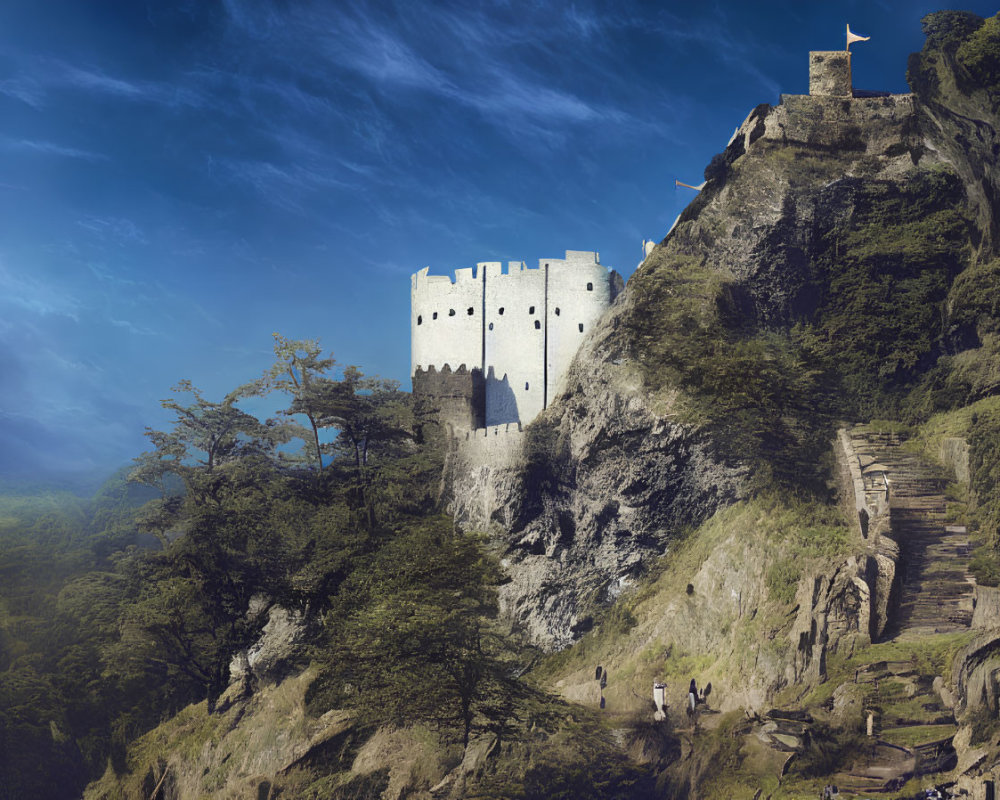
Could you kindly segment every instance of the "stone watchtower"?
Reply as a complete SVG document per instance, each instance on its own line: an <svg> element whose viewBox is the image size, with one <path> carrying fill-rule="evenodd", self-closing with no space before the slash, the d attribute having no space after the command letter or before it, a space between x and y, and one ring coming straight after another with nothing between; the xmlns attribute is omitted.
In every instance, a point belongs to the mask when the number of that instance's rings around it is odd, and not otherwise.
<svg viewBox="0 0 1000 800"><path fill-rule="evenodd" d="M839 97L853 97L851 66L851 55L848 50L841 51L812 51L809 55L810 60L809 77L809 95L814 96Z"/></svg>
<svg viewBox="0 0 1000 800"><path fill-rule="evenodd" d="M846 27L846 46L844 51L810 51L810 96L842 98L850 98L854 96L852 81L850 44L857 42L865 42L871 38L851 32L849 23Z"/></svg>

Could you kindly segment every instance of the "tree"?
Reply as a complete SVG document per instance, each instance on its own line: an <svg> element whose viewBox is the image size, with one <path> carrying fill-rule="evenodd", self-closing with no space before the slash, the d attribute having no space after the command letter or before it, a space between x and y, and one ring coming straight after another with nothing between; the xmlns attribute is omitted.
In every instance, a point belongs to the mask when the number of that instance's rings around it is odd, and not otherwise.
<svg viewBox="0 0 1000 800"><path fill-rule="evenodd" d="M177 394L190 394L194 401L186 406L174 398L162 399L161 406L174 412L174 424L170 431L158 431L147 427L146 434L155 449L136 458L136 466L130 475L130 480L162 488L165 474L174 474L181 478L189 494L203 498L212 493L211 481L202 480L211 476L219 468L248 455L270 455L281 437L273 423L262 423L255 417L244 412L236 406L237 401L249 393L248 387L241 387L226 395L220 403L206 400L201 392L187 380L182 380L171 390Z"/></svg>
<svg viewBox="0 0 1000 800"><path fill-rule="evenodd" d="M317 340L291 340L273 332L275 363L257 384L259 393L274 390L286 392L293 397L292 406L283 413L288 416L300 414L308 420L309 427L295 426L289 430L303 440L307 459L315 462L319 471L324 469L319 432L321 426L319 414L312 404L314 384L337 365L333 357L323 358L321 348Z"/></svg>
<svg viewBox="0 0 1000 800"><path fill-rule="evenodd" d="M398 382L365 376L356 366L347 366L340 380L318 377L294 401L288 413L309 413L309 417L318 428L337 429L337 435L332 445L323 450L344 457L350 462L355 481L356 506L364 510L369 528L375 527L375 501L371 489L375 476L371 467L371 457L377 454L387 458L398 454L393 447L412 439L414 419L409 395L399 390Z"/></svg>
<svg viewBox="0 0 1000 800"><path fill-rule="evenodd" d="M450 518L436 517L421 521L385 543L375 555L369 568L356 570L328 618L338 672L332 679L348 682L356 689L349 699L363 720L377 724L404 725L418 720L434 724L445 730L458 730L464 746L475 727L502 727L511 711L516 682L510 675L511 667L492 622L498 612L495 587L502 577L498 565L484 550L479 538L455 532Z"/></svg>
<svg viewBox="0 0 1000 800"><path fill-rule="evenodd" d="M337 446L352 455L356 469L360 472L368 467L369 453L381 447L406 440L412 437L413 419L412 408L408 401L409 396L399 390L399 382L376 377L366 378L356 366L347 366L340 381L328 381L319 385L315 403L323 418L324 425L338 428Z"/></svg>

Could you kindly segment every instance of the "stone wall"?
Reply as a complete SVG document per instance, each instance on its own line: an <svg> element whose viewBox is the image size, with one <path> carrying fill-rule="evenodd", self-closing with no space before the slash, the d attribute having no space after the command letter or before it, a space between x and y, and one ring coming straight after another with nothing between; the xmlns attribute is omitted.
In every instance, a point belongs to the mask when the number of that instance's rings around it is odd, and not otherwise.
<svg viewBox="0 0 1000 800"><path fill-rule="evenodd" d="M547 406L559 389L561 380L565 375L585 336L612 300L612 281L606 269L599 264L598 254L578 251L567 251L565 260L547 260L543 262L548 275L547 312L546 380Z"/></svg>
<svg viewBox="0 0 1000 800"><path fill-rule="evenodd" d="M483 296L481 275L477 275L472 268L456 269L454 283L449 277L428 275L429 268L424 268L411 277L411 373L434 366L440 369L449 364L454 370L464 363L469 369L482 368L482 332Z"/></svg>
<svg viewBox="0 0 1000 800"><path fill-rule="evenodd" d="M857 527L863 538L875 541L889 529L889 497L888 488L884 491L871 491L866 485L859 459L850 436L846 429L839 429L835 450L840 471L841 491L846 506L853 506L853 512L848 512L848 517L857 523Z"/></svg>
<svg viewBox="0 0 1000 800"><path fill-rule="evenodd" d="M470 431L459 437L458 444L467 463L478 465L489 465L498 469L505 469L519 466L523 462L524 434L523 428L517 424L507 424L486 427Z"/></svg>
<svg viewBox="0 0 1000 800"><path fill-rule="evenodd" d="M529 269L523 264L511 264L506 274L502 273L498 264L487 268L485 290L486 325L485 348L487 386L486 425L493 425L532 420L545 406L544 366L546 282L547 275L543 269Z"/></svg>

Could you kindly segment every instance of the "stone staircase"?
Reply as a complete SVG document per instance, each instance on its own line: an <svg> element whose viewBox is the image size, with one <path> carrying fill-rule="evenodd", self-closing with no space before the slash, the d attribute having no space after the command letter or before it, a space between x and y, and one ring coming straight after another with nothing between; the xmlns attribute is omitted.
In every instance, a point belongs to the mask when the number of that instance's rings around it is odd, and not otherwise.
<svg viewBox="0 0 1000 800"><path fill-rule="evenodd" d="M888 484L891 535L900 547L900 592L898 605L888 632L890 636L905 637L960 631L970 628L973 608L973 581L968 571L970 550L969 538L965 529L946 525L944 488L948 480L945 472L903 449L903 438L897 434L876 432L865 426L855 426L849 433L866 481L876 484L881 480Z"/></svg>
<svg viewBox="0 0 1000 800"><path fill-rule="evenodd" d="M843 697L854 697L871 723L871 734L858 745L853 759L823 781L838 786L841 797L868 798L889 792L898 792L913 777L943 775L954 768L958 758L952 741L958 729L951 700L940 692L940 677L915 655L923 643L912 641L971 629L975 583L969 573L970 543L965 528L947 525L945 489L950 475L904 448L904 437L859 425L839 433L855 494L865 496L852 506L861 512L862 532L875 552L897 560L895 597L890 606L888 626L878 641L910 641L914 655L903 661L880 660L858 665L852 678L833 691L826 708L832 712L838 692L846 687ZM775 709L747 723L746 730L775 752L789 754L781 774L808 744L813 720L804 709Z"/></svg>
<svg viewBox="0 0 1000 800"><path fill-rule="evenodd" d="M876 431L860 424L847 431L869 507L888 508L888 531L880 528L899 547L898 592L884 639L904 640L968 630L972 620L974 584L968 572L970 545L966 529L947 525L945 488L950 477L942 470L906 450L901 435ZM859 668L854 680L873 687L868 706L875 714L872 742L853 765L832 777L844 797L866 797L899 789L911 776L936 774L954 767L955 755L952 743L956 724L951 709L943 706L934 685L934 675L921 674L915 662L877 662ZM902 718L891 695L886 696L885 687L908 685L906 696L920 711L917 718Z"/></svg>

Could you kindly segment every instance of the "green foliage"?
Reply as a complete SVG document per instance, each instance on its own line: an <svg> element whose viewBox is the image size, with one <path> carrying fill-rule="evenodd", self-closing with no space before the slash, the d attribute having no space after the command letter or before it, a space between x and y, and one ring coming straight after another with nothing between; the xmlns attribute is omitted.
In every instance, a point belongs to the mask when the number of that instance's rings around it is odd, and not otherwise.
<svg viewBox="0 0 1000 800"><path fill-rule="evenodd" d="M976 554L972 564L975 576L987 585L998 585L1000 578L998 571L998 556L1000 552L1000 409L985 409L972 419L968 435L970 478L970 487L976 499L974 517L980 537L986 546L985 550Z"/></svg>
<svg viewBox="0 0 1000 800"><path fill-rule="evenodd" d="M964 328L970 330L980 337L986 334L1000 332L1000 293L996 290L1000 283L1000 258L984 263L972 265L957 276L948 295L951 324L960 330Z"/></svg>
<svg viewBox="0 0 1000 800"><path fill-rule="evenodd" d="M922 26L926 39L925 49L937 49L953 52L972 34L983 25L983 18L971 12L950 10L932 13L925 16L922 20Z"/></svg>
<svg viewBox="0 0 1000 800"><path fill-rule="evenodd" d="M131 487L120 479L105 486L90 505L70 497L0 498L0 734L15 763L4 766L5 782L17 796L71 797L106 768L125 769L128 743L168 714L206 695L212 702L227 684L230 658L259 637L269 602L320 613L339 600L346 581L356 589L365 582L357 573L397 536L435 507L441 453L413 446L410 399L392 383L366 377L350 366L337 381L325 373L334 363L319 356L318 345L276 338L276 366L266 380L238 388L216 403L183 380L163 406L174 413L172 427L148 433L154 449L137 459ZM424 630L426 644L441 638L443 650L472 647L463 636L494 611L494 600L465 595ZM429 557L455 566L447 578L455 587L484 573L475 571L480 545L474 538L461 545L455 541L451 550L432 550L415 540L410 562L418 581ZM237 407L240 400L271 388L291 393L289 415L300 414L305 402L313 429L272 420L261 422ZM496 695L479 690L496 676L489 672L472 695L476 715L497 720L503 715ZM298 436L306 445L306 460L290 459L277 448ZM437 598L420 597L420 608L446 608L443 585ZM318 445L319 430L337 427L332 443Z"/></svg>
<svg viewBox="0 0 1000 800"><path fill-rule="evenodd" d="M119 595L116 578L95 555L99 535L89 533L87 503L68 495L0 497L5 522L0 528L0 771L3 775L2 797L77 797L84 782L102 771L106 762L112 717L126 700L120 687L102 680L100 646L115 634Z"/></svg>
<svg viewBox="0 0 1000 800"><path fill-rule="evenodd" d="M1000 88L1000 14L985 20L975 31L968 35L956 51L957 61L966 68L979 86L995 89Z"/></svg>
<svg viewBox="0 0 1000 800"><path fill-rule="evenodd" d="M773 600L784 605L791 605L795 597L800 576L800 571L794 559L781 559L770 566L766 574L766 583L769 597Z"/></svg>
<svg viewBox="0 0 1000 800"><path fill-rule="evenodd" d="M837 372L845 392L843 410L862 418L884 415L899 418L898 393L932 363L943 336L944 303L952 280L967 262L970 224L964 210L965 196L959 176L944 170L913 170L903 182L858 182L852 189L853 209L848 226L829 230L815 265L824 294L816 319L804 328L807 343L819 359Z"/></svg>
<svg viewBox="0 0 1000 800"><path fill-rule="evenodd" d="M860 730L852 730L834 727L822 722L815 722L809 727L804 750L793 763L791 768L793 772L806 777L818 777L832 774L848 764L862 753L865 745L865 737Z"/></svg>
<svg viewBox="0 0 1000 800"><path fill-rule="evenodd" d="M995 587L1000 586L1000 556L994 548L988 547L975 549L969 563L969 570L979 585L989 587Z"/></svg>
<svg viewBox="0 0 1000 800"><path fill-rule="evenodd" d="M215 489L215 472L250 456L270 455L279 441L273 430L273 425L263 424L254 417L240 410L235 404L245 394L237 389L219 402L208 401L189 381L182 380L172 389L176 394L189 395L194 399L187 406L171 398L161 401L161 405L174 413L173 429L165 433L147 427L146 434L155 449L139 457L130 479L162 489L165 475L175 475L182 479L188 493L210 497Z"/></svg>
<svg viewBox="0 0 1000 800"><path fill-rule="evenodd" d="M596 716L584 710L537 698L522 708L521 735L507 744L503 758L489 761L463 796L475 800L530 800L543 797L559 800L644 800L658 797L650 773L629 762Z"/></svg>
<svg viewBox="0 0 1000 800"><path fill-rule="evenodd" d="M813 315L784 331L755 329L738 302L739 288L722 274L686 257L650 262L633 279L636 302L623 321L632 356L640 365L651 391L681 390L674 406L680 420L703 425L726 457L750 463L755 485L804 485L821 490L822 461L833 420L837 415L899 417L905 412L900 398L942 354L945 338L945 305L953 279L967 262L970 227L963 185L957 175L945 169L914 170L901 181L846 179L836 182L836 202L850 203L850 216L834 214L819 219L811 280L819 304ZM969 276L957 290L965 315L989 315L991 269Z"/></svg>
<svg viewBox="0 0 1000 800"><path fill-rule="evenodd" d="M445 731L457 731L464 744L475 727L504 730L517 689L509 674L513 667L503 642L490 623L497 613L495 587L502 573L478 539L455 531L450 518L429 517L396 532L373 553L366 565L354 571L327 616L328 648L323 651L323 660L338 666L325 676L328 684L351 686L343 696L358 712L361 720L372 725L430 722Z"/></svg>
<svg viewBox="0 0 1000 800"><path fill-rule="evenodd" d="M681 421L700 424L719 435L712 437L726 458L750 463L754 486L761 488L775 481L782 484L818 486L822 451L826 451L821 395L827 377L808 349L791 335L768 331L752 335L728 325L734 322L732 288L719 273L687 259L677 258L668 263L654 265L634 277L636 295L641 297L625 320L626 332L634 356L641 366L651 392L676 387L685 392L679 406Z"/></svg>
<svg viewBox="0 0 1000 800"><path fill-rule="evenodd" d="M318 340L290 340L275 332L273 336L275 363L256 384L256 392L261 394L271 391L280 391L293 397L293 406L283 413L289 417L300 414L308 421L308 428L295 424L289 430L304 442L302 455L293 453L290 457L296 463L314 463L319 471L324 468L319 431L321 426L316 414L307 400L315 380L331 371L336 363L332 356L324 358Z"/></svg>

